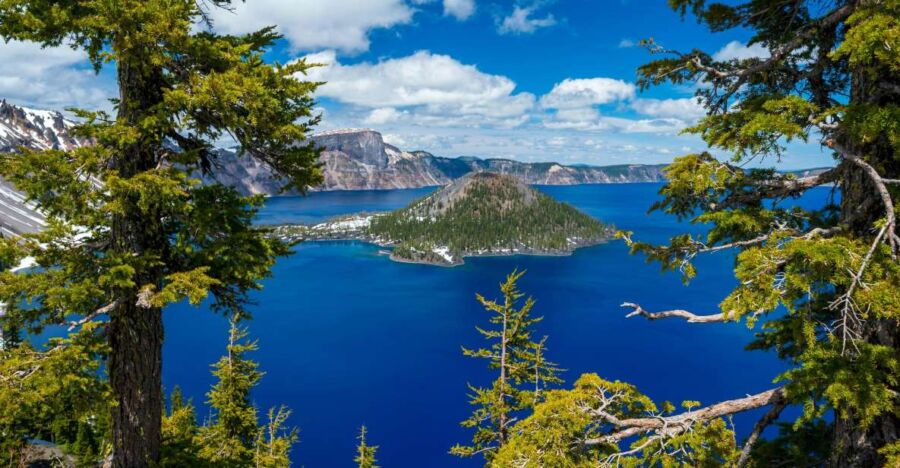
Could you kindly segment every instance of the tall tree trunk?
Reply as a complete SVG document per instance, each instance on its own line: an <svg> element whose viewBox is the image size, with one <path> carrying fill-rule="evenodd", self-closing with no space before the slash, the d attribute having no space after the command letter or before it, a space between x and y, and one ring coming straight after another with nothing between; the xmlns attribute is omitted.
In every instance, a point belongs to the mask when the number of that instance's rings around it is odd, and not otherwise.
<svg viewBox="0 0 900 468"><path fill-rule="evenodd" d="M829 465L837 468L882 466L885 462L884 457L877 453L879 449L897 440L900 435L900 416L890 413L877 416L870 425L863 427L855 414L845 418L836 417L833 446ZM841 215L854 235L862 239L871 239L873 223L885 217L885 208L876 194L874 185L858 166L849 165L841 183ZM850 104L867 104L883 106L896 102L900 97L896 94L900 81L890 70L875 74L865 69L852 71ZM885 178L900 178L900 163L886 134L864 145L854 141L844 141L845 146L861 154ZM863 340L897 350L900 346L900 329L894 321L869 319L864 321L862 333ZM900 388L892 389L899 392Z"/></svg>
<svg viewBox="0 0 900 468"><path fill-rule="evenodd" d="M111 348L109 362L110 381L116 400L112 413L113 454L112 459L114 467L145 467L154 466L159 462L161 438L162 392L161 384L163 328L161 310L156 308L144 309L132 302L114 312L111 318L109 328L109 341Z"/></svg>
<svg viewBox="0 0 900 468"><path fill-rule="evenodd" d="M108 368L111 386L116 402L112 410L112 463L115 468L139 468L156 466L160 459L161 437L161 420L163 405L161 376L163 332L162 311L141 300L139 289L144 285L161 286L163 271L160 266L140 266L133 277L137 286L121 292L120 304L110 315L108 334L110 349ZM162 100L163 79L160 71L149 70L142 60L120 61L117 68L120 94L118 122L137 127L142 118ZM143 255L163 255L167 242L159 216L139 212L135 199L129 201L122 214L114 215L111 231L112 244L117 252L128 258L138 258ZM130 178L156 167L162 136L143 136L139 141L126 147L111 163L122 178Z"/></svg>

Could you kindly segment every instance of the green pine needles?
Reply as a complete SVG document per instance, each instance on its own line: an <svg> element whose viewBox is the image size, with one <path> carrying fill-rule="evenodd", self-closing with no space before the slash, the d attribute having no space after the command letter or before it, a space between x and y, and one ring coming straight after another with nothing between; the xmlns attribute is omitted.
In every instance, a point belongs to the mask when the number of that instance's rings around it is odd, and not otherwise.
<svg viewBox="0 0 900 468"><path fill-rule="evenodd" d="M358 439L357 454L354 460L358 467L359 468L380 468L377 464L376 454L379 447L376 445L369 445L367 438L368 432L366 427L364 425L360 427Z"/></svg>
<svg viewBox="0 0 900 468"><path fill-rule="evenodd" d="M718 3L701 0L669 0L680 13L694 15L714 32L737 28L754 31L749 43L764 46L769 56L720 60L702 51L673 51L650 39L642 42L658 58L639 69L639 84L645 88L659 84L694 85L708 115L686 131L700 136L711 147L733 155L722 161L709 152L681 156L665 169L667 180L653 208L709 228L705 236L681 235L662 247L636 241L629 232L620 233L633 250L690 280L697 273L693 261L698 255L735 250L737 286L721 300L718 311L702 313L677 309L653 312L628 302L629 315L651 319L680 318L699 325L744 320L756 338L750 349L776 352L789 367L768 390L705 406L686 401L679 413L671 404L655 405L627 383L609 382L590 374L582 376L571 390L551 390L529 416L510 429L510 437L494 458L496 466L675 466L896 466L900 461L898 394L900 390L900 235L897 228L897 200L900 195L900 106L900 2L893 0L842 0L838 1L770 0ZM777 162L791 158L787 142L816 140L835 159L833 168L802 177L751 167L764 161ZM731 414L758 409L761 417L745 440L735 440L728 418ZM831 186L831 196L817 206L795 202L811 189ZM802 409L800 416L778 424L784 409L792 405ZM781 431L770 440L763 440L763 430L776 423Z"/></svg>
<svg viewBox="0 0 900 468"><path fill-rule="evenodd" d="M515 177L496 173L480 172L467 175L436 192L392 213L373 217L367 234L375 239L389 240L396 245L393 252L395 258L437 263L447 263L433 250L443 247L458 262L465 255L498 255L506 253L565 254L579 247L596 244L612 237L613 230L599 221L569 205L531 188Z"/></svg>
<svg viewBox="0 0 900 468"><path fill-rule="evenodd" d="M48 227L40 233L0 242L0 265L15 265L25 258L34 258L38 267L23 273L0 272L0 299L8 305L2 320L4 336L40 332L45 326L71 326L72 336L45 349L16 349L19 336L11 336L9 354L32 356L19 362L22 368L3 378L51 381L53 366L40 364L62 354L82 353L72 361L80 362L93 353L101 353L109 380L110 411L100 418L109 422L113 467L150 467L160 463L163 396L161 390L162 308L184 299L196 305L209 296L213 309L227 316L244 313L247 292L257 289L277 257L287 253L287 248L250 224L262 198L239 196L234 190L217 185L201 185L196 177L215 168L214 142L228 135L236 139L242 153L268 165L283 177L285 187L302 191L321 180L317 150L304 141L316 121L311 94L318 84L301 79L311 65L301 61L271 65L262 56L279 38L272 27L242 36L219 35L204 28L205 8L228 8L228 0L116 0L47 1L43 0L0 0L0 39L27 40L50 46L68 45L86 52L95 68L113 67L118 87L112 113L90 110L73 110L82 120L72 131L94 144L73 150L24 151L0 157L0 174L18 187L48 217ZM45 431L44 420L19 421L14 437L37 437ZM81 419L80 406L65 406L72 420Z"/></svg>
<svg viewBox="0 0 900 468"><path fill-rule="evenodd" d="M536 302L530 297L521 302L525 295L518 290L517 282L526 272L513 271L500 286L502 301L489 300L479 294L477 299L491 315L489 321L491 328L477 328L478 332L492 344L489 348L470 349L462 348L465 356L487 360L489 368L499 374L490 387L469 386L472 393L470 403L476 407L471 416L460 424L464 427L474 429L472 445L458 444L451 449L452 454L460 456L483 455L488 462L492 460L497 450L507 442L511 428L518 415L542 401L542 393L547 384L555 384L562 381L558 376L560 370L554 363L547 361L544 355L546 338L534 342L532 335L534 325L541 321L543 317L532 317L531 312Z"/></svg>
<svg viewBox="0 0 900 468"><path fill-rule="evenodd" d="M248 341L246 331L233 319L230 329L226 355L213 365L213 371L216 381L207 395L207 403L211 410L209 418L200 425L194 408L190 401L185 401L180 390L176 386L170 397L169 411L164 415L162 427L163 439L162 466L255 467L282 468L290 465L289 453L292 447L298 440L298 430L285 427L291 412L283 407L269 409L265 424L260 424L258 410L251 402L250 393L264 375L258 369L258 364L248 358L247 354L257 349L256 341Z"/></svg>

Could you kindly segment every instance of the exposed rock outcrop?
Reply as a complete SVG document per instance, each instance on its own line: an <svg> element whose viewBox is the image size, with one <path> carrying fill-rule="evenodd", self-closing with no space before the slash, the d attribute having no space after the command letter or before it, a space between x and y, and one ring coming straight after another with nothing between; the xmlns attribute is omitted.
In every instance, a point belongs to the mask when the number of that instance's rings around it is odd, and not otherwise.
<svg viewBox="0 0 900 468"><path fill-rule="evenodd" d="M528 163L505 159L482 159L474 157L449 158L436 156L423 151L407 152L384 142L380 133L366 129L347 129L314 135L311 140L323 149L321 160L324 167L324 183L311 190L358 190L415 188L444 185L471 172L484 171L512 175L529 184L562 185L605 183L656 182L662 180L661 165L567 166L556 163ZM245 156L238 156L229 150L223 150L219 161L221 170L216 175L217 181L237 187L244 193L276 194L283 182L272 178L271 170Z"/></svg>

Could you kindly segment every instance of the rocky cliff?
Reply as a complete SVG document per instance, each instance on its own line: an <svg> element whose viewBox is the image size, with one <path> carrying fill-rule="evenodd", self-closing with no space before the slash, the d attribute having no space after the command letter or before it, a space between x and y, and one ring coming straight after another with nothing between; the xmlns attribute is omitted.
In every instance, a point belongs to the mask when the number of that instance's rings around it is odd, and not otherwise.
<svg viewBox="0 0 900 468"><path fill-rule="evenodd" d="M603 183L656 182L662 180L661 165L567 166L556 163L527 163L505 159L483 159L472 157L449 158L436 156L423 151L407 152L384 142L380 133L366 129L349 129L322 133L312 137L313 142L323 149L321 158L324 168L324 183L312 190L342 190L397 189L444 185L471 172L484 171L513 175L529 184L564 185ZM245 193L276 194L281 182L272 178L271 171L248 158L236 156L233 151L223 150L220 159L221 171L215 176L220 182L237 187Z"/></svg>

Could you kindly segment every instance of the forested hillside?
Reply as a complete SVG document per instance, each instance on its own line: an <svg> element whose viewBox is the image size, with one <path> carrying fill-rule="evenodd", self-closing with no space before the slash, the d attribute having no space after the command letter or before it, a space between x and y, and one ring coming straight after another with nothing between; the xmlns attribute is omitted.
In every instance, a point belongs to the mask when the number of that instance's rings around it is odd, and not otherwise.
<svg viewBox="0 0 900 468"><path fill-rule="evenodd" d="M374 217L369 228L371 236L390 240L397 244L393 255L400 258L416 258L424 253L443 248L456 262L461 256L512 253L564 254L580 246L593 244L609 237L611 228L570 206L560 202L531 188L514 177L485 172L469 175L405 208L387 215Z"/></svg>

